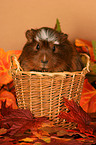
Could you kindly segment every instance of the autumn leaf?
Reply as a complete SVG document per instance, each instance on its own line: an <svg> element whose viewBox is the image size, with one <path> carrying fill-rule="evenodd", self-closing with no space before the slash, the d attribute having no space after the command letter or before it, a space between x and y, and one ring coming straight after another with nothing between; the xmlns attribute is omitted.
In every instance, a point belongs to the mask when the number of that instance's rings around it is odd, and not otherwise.
<svg viewBox="0 0 96 145"><path fill-rule="evenodd" d="M14 96L16 99L16 94L15 87L13 81L11 81L11 82L5 85L2 85L0 89L0 93L6 90L6 91L11 92Z"/></svg>
<svg viewBox="0 0 96 145"><path fill-rule="evenodd" d="M10 74L9 76L10 62L10 57L13 53L14 54L18 57L17 58L20 56L21 52L21 50L10 50L6 52L1 48L0 49L0 84L6 84L10 82L11 80L12 82L12 78Z"/></svg>
<svg viewBox="0 0 96 145"><path fill-rule="evenodd" d="M0 142L0 144L3 145L14 145L13 141L12 143L13 139L7 137L3 139L1 137Z"/></svg>
<svg viewBox="0 0 96 145"><path fill-rule="evenodd" d="M11 92L4 90L5 91L1 91L0 94L0 109L1 107L2 100L3 101L7 100L6 101L6 107L11 106L12 106L13 109L17 109L18 108L16 102L16 98L15 97Z"/></svg>
<svg viewBox="0 0 96 145"><path fill-rule="evenodd" d="M96 62L94 50L93 46L91 41L89 41L82 39L76 39L75 41L75 45L78 51L84 53L86 53L90 55L91 61Z"/></svg>
<svg viewBox="0 0 96 145"><path fill-rule="evenodd" d="M54 29L59 32L61 32L61 28L60 23L58 17L56 20L56 24Z"/></svg>
<svg viewBox="0 0 96 145"><path fill-rule="evenodd" d="M34 137L35 138L31 137L28 137L24 138L18 141L30 142L32 142L36 140L38 138Z"/></svg>
<svg viewBox="0 0 96 145"><path fill-rule="evenodd" d="M3 128L0 128L0 135L7 133L7 129Z"/></svg>
<svg viewBox="0 0 96 145"><path fill-rule="evenodd" d="M80 131L80 132L93 134L93 129L90 125L91 119L87 113L78 105L72 100L69 101L68 99L64 98L64 100L65 104L70 111L70 112L65 113L67 112L60 112L59 118L65 119L69 122L72 122L77 123L78 127Z"/></svg>
<svg viewBox="0 0 96 145"><path fill-rule="evenodd" d="M87 79L85 79L83 87L82 95L81 96L80 105L83 109L85 111L88 113L91 113L96 112L96 89L89 83Z"/></svg>
<svg viewBox="0 0 96 145"><path fill-rule="evenodd" d="M59 127L51 126L50 129L47 127L49 122L46 117L34 117L30 111L29 110L19 109L12 109L10 105L7 109L6 106L6 102L2 102L1 115L2 113L3 119L2 121L4 126L5 125L7 124L7 129L3 128L1 130L1 135L5 132L5 136L1 136L0 142L0 143L5 144L7 144L8 142L9 145L14 144L22 144L22 145L27 143L28 144L36 144L47 145L47 144L51 145L56 144L54 145L64 144L68 145L77 144L87 143L91 145L91 143L96 143L96 140L93 138L88 139L86 136L78 131L76 132L66 132L68 131L61 127ZM48 133L52 133L52 137L51 134L49 137ZM27 133L31 131L31 135ZM45 126L42 124L46 124ZM46 131L48 132L46 135ZM62 136L63 134L63 138L61 138ZM67 107L69 104L68 102ZM57 134L55 133L57 132ZM42 132L43 131L45 132ZM56 137L55 135L56 134ZM8 138L9 137L11 138Z"/></svg>
<svg viewBox="0 0 96 145"><path fill-rule="evenodd" d="M2 100L0 112L1 114L1 122L3 118L3 117L9 115L13 109L12 110L12 106L10 106L6 107L6 100L3 102Z"/></svg>
<svg viewBox="0 0 96 145"><path fill-rule="evenodd" d="M52 136L51 139L51 143L50 141L49 145L82 145L81 141L75 140L76 139L64 138L60 138ZM47 145L47 144L46 143L46 145Z"/></svg>
<svg viewBox="0 0 96 145"><path fill-rule="evenodd" d="M2 121L3 125L7 127L9 126L8 130L7 131L10 136L14 136L18 134L22 134L29 129L31 132L35 132L36 131L44 124L50 122L51 121L48 121L46 117L37 117L35 118L32 113L29 110L25 109L27 110L23 109L13 109L9 106L10 107L6 108L6 102L2 102L1 114L3 117Z"/></svg>

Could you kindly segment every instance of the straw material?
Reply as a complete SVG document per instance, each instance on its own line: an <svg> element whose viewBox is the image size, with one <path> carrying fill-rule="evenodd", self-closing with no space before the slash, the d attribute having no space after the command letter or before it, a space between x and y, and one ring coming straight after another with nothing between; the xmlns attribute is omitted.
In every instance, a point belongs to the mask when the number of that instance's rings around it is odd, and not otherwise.
<svg viewBox="0 0 96 145"><path fill-rule="evenodd" d="M81 71L75 72L60 72L56 73L40 72L32 72L22 71L20 66L15 56L12 56L11 59L11 73L13 78L16 91L17 100L19 108L28 109L33 113L35 117L39 116L46 116L56 124L66 126L64 127L68 129L73 128L74 124L66 122L66 120L60 120L57 116L59 115L60 111L67 111L66 105L65 107L63 97L65 97L70 100L70 99L74 99L76 101L75 102L79 103L81 95L85 75L89 70L89 56L85 55L87 59L87 64L85 68ZM15 62L16 65L13 65L13 57ZM17 64L17 68L16 66Z"/></svg>

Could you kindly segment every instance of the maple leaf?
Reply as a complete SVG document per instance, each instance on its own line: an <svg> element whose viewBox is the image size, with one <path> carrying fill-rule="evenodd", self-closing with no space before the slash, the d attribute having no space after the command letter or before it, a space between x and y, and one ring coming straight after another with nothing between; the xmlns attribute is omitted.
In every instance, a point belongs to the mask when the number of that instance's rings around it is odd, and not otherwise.
<svg viewBox="0 0 96 145"><path fill-rule="evenodd" d="M6 139L0 139L0 144L3 145L14 145L14 143L12 143L12 139L4 138Z"/></svg>
<svg viewBox="0 0 96 145"><path fill-rule="evenodd" d="M64 138L60 139L62 138L60 138L52 136L51 139L51 143L50 141L49 145L82 145L82 142L74 139ZM47 145L46 143L45 145Z"/></svg>
<svg viewBox="0 0 96 145"><path fill-rule="evenodd" d="M6 106L12 106L13 109L17 109L18 108L16 104L16 98L15 97L11 92L4 90L2 91L1 89L0 94L0 109L1 107L1 102L6 100Z"/></svg>
<svg viewBox="0 0 96 145"><path fill-rule="evenodd" d="M92 62L96 62L96 54L94 46L95 45L95 41L91 41L93 42L82 39L76 39L75 42L75 46L77 47L77 51L81 52L86 53L91 56L90 57L90 58Z"/></svg>
<svg viewBox="0 0 96 145"><path fill-rule="evenodd" d="M6 101L4 102L2 102L2 106L1 111L2 117L3 115L2 123L4 127L7 127L8 131L7 129L7 133L11 136L14 136L18 134L22 134L21 135L26 131L29 129L29 131L30 129L32 133L33 132L39 129L42 125L44 123L48 122L47 118L45 117L37 117L35 118L33 114L28 110L26 109L27 110L23 109L12 109L12 108L10 105L7 109L6 106Z"/></svg>
<svg viewBox="0 0 96 145"><path fill-rule="evenodd" d="M91 117L92 121L92 122L96 122L96 112L94 113L89 113L87 114Z"/></svg>
<svg viewBox="0 0 96 145"><path fill-rule="evenodd" d="M85 79L82 92L80 103L80 105L83 109L85 111L88 113L91 113L96 112L96 90L88 81L88 79Z"/></svg>
<svg viewBox="0 0 96 145"><path fill-rule="evenodd" d="M6 99L3 103L3 101L1 101L1 107L0 112L2 116L2 118L7 115L9 115L12 110L12 106L10 106L6 107Z"/></svg>
<svg viewBox="0 0 96 145"><path fill-rule="evenodd" d="M16 95L14 83L12 80L11 82L5 85L1 85L0 89L0 93L6 90L7 91L12 93L15 97L16 99Z"/></svg>
<svg viewBox="0 0 96 145"><path fill-rule="evenodd" d="M10 62L10 57L13 53L14 54L18 57L17 58L20 56L21 52L21 50L10 50L6 52L1 48L0 49L0 84L6 84L10 82L11 80L12 82L12 78L10 74L9 76Z"/></svg>
<svg viewBox="0 0 96 145"><path fill-rule="evenodd" d="M91 119L87 113L78 105L77 104L77 103L73 101L75 100L71 100L69 101L68 99L64 98L65 105L67 106L70 111L71 112L65 113L67 112L60 112L59 118L65 119L69 122L73 122L78 124L78 128L80 131L80 132L84 133L88 133L93 134L93 129L90 124L91 120Z"/></svg>
<svg viewBox="0 0 96 145"><path fill-rule="evenodd" d="M7 129L3 128L0 128L0 135L7 133Z"/></svg>

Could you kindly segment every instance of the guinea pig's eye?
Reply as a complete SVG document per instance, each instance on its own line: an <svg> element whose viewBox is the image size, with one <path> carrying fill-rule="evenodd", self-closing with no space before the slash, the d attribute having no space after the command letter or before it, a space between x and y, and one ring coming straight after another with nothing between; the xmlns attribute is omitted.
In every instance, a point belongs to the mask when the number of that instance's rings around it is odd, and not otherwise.
<svg viewBox="0 0 96 145"><path fill-rule="evenodd" d="M56 48L55 47L54 45L53 47L53 52L54 52Z"/></svg>
<svg viewBox="0 0 96 145"><path fill-rule="evenodd" d="M38 51L40 47L39 44L37 44L36 48Z"/></svg>

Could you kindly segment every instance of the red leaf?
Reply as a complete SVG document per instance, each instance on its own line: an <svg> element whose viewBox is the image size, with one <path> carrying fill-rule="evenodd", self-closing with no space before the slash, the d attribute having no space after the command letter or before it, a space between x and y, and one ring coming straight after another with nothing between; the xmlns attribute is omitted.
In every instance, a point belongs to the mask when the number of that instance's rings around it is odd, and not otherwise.
<svg viewBox="0 0 96 145"><path fill-rule="evenodd" d="M83 89L81 97L80 104L84 111L88 112L86 113L91 113L96 112L96 89L89 83L87 79L84 81Z"/></svg>
<svg viewBox="0 0 96 145"><path fill-rule="evenodd" d="M82 145L82 142L78 140L66 138L62 138L62 139L57 137L53 137L55 136L51 137L51 143L50 141L49 145ZM46 145L47 145L47 144L46 143Z"/></svg>
<svg viewBox="0 0 96 145"><path fill-rule="evenodd" d="M16 94L14 84L12 80L11 82L5 85L2 85L0 89L1 91L0 92L6 90L12 93L15 97L16 99Z"/></svg>
<svg viewBox="0 0 96 145"><path fill-rule="evenodd" d="M41 126L42 126L43 123L47 122L47 118L45 117L41 117L35 118L32 113L28 110L20 109L13 109L10 107L6 108L5 105L7 104L4 104L7 102L4 102L3 104L2 102L2 106L1 110L3 117L2 121L3 125L7 127L9 126L8 131L9 135L12 136L13 136L17 134L23 134L26 130L30 129L32 131L36 130Z"/></svg>
<svg viewBox="0 0 96 145"><path fill-rule="evenodd" d="M2 91L1 89L0 94L0 109L1 107L1 102L6 100L6 106L12 106L13 109L17 109L18 108L16 104L16 98L15 97L11 92L4 90Z"/></svg>
<svg viewBox="0 0 96 145"><path fill-rule="evenodd" d="M7 138L2 139L1 137L0 142L0 144L3 145L14 145L14 143L12 143L13 139Z"/></svg>
<svg viewBox="0 0 96 145"><path fill-rule="evenodd" d="M65 98L64 97L65 104L68 108L68 109L71 111L67 113L65 112L61 112L59 116L59 117L65 119L69 122L74 122L78 124L78 129L79 127L80 132L87 133L85 132L93 134L91 133L93 133L93 129L90 125L91 119L87 113L78 105L72 100L70 100L70 101Z"/></svg>
<svg viewBox="0 0 96 145"><path fill-rule="evenodd" d="M6 107L6 99L3 103L3 100L1 103L1 107L0 111L2 116L3 117L7 115L9 115L12 110L12 107L10 106Z"/></svg>

